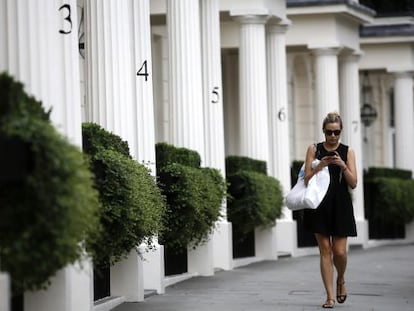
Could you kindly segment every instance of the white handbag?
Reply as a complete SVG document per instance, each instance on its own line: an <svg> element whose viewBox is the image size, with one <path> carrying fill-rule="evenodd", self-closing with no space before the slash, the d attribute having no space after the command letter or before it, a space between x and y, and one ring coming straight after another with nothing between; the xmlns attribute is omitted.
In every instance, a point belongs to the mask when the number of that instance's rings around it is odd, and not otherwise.
<svg viewBox="0 0 414 311"><path fill-rule="evenodd" d="M304 163L299 171L297 183L295 185L288 193L285 198L285 203L288 208L293 211L297 210L306 209L315 209L319 206L326 194L329 186L330 180L329 170L328 167L325 167L314 175L309 181L307 187L304 183ZM312 163L312 168L316 167L320 160L315 159Z"/></svg>

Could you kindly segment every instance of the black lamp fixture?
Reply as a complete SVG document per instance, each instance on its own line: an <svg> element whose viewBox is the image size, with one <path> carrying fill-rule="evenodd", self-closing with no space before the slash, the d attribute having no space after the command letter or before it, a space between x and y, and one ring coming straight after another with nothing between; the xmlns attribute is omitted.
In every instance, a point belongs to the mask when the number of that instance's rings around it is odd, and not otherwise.
<svg viewBox="0 0 414 311"><path fill-rule="evenodd" d="M364 72L362 87L362 98L363 104L361 108L360 113L361 120L365 127L369 127L375 120L377 117L377 112L373 106L371 105L372 93L372 87L369 82L368 71Z"/></svg>

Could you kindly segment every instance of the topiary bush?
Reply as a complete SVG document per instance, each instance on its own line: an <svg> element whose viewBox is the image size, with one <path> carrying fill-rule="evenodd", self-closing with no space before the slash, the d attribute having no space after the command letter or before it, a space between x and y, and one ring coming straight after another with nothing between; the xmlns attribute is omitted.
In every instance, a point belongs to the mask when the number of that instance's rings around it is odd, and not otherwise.
<svg viewBox="0 0 414 311"><path fill-rule="evenodd" d="M100 220L103 230L99 238L88 243L88 248L93 255L95 266L101 266L107 264L112 265L121 259L126 257L135 246L145 242L150 249L153 245L152 238L162 231L162 218L165 208L165 202L153 176L151 176L148 169L131 158L129 154L124 154L128 149L127 143L122 141L120 137L108 132L96 124L83 124L84 150L89 153L92 169L95 175L95 185L99 192L99 199L101 203Z"/></svg>
<svg viewBox="0 0 414 311"><path fill-rule="evenodd" d="M157 155L157 161L158 181L163 194L166 196L167 204L167 210L163 218L163 222L165 230L160 237L160 242L166 246L172 253L179 252L188 247L195 247L205 242L211 232L214 228L214 225L220 216L221 205L226 193L226 185L224 179L218 170L210 168L203 168L195 167L199 161L200 157L195 151L184 148L177 148L173 146L162 143L157 145L156 149Z"/></svg>
<svg viewBox="0 0 414 311"><path fill-rule="evenodd" d="M3 139L28 146L26 157L27 170L18 178L13 179L1 178L0 186L0 270L6 271L11 275L13 293L46 288L50 279L57 271L79 259L85 253L82 241L96 235L99 227L97 213L99 204L97 193L93 186L92 175L80 149L70 144L65 137L58 133L50 121L49 112L45 112L40 102L26 94L22 85L4 73L0 75L0 133ZM2 163L2 165L13 165L22 163ZM1 148L3 154L12 151Z"/></svg>
<svg viewBox="0 0 414 311"><path fill-rule="evenodd" d="M410 179L393 178L385 177L378 177L371 179L364 180L364 188L366 203L367 216L370 220L405 224L411 222L414 218L414 180Z"/></svg>
<svg viewBox="0 0 414 311"><path fill-rule="evenodd" d="M247 157L235 156L228 156L226 159L226 172L228 184L228 198L227 210L228 218L233 224L233 232L242 239L244 235L252 231L257 227L268 227L274 225L276 218L280 217L283 203L283 195L279 181L272 177L266 175L266 162Z"/></svg>
<svg viewBox="0 0 414 311"><path fill-rule="evenodd" d="M227 179L229 184L228 191L230 198L228 201L227 212L229 221L235 224L235 228L242 234L246 234L258 227L270 227L274 225L277 218L281 216L281 208L283 204L283 195L279 181L272 177L252 171L239 171L238 173L228 176Z"/></svg>

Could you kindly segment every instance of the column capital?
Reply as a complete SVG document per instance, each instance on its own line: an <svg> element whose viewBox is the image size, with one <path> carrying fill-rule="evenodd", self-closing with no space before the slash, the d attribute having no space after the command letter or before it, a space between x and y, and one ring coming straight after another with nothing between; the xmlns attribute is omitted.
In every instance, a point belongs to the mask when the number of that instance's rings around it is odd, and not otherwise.
<svg viewBox="0 0 414 311"><path fill-rule="evenodd" d="M249 14L245 15L237 15L232 17L241 24L266 24L269 18L269 15L258 15Z"/></svg>
<svg viewBox="0 0 414 311"><path fill-rule="evenodd" d="M312 54L316 56L325 56L334 55L338 55L341 49L340 47L325 47L321 48L312 48L310 49Z"/></svg>
<svg viewBox="0 0 414 311"><path fill-rule="evenodd" d="M399 71L393 71L389 73L392 73L395 78L413 78L414 74L414 70L403 70Z"/></svg>
<svg viewBox="0 0 414 311"><path fill-rule="evenodd" d="M287 31L290 25L290 23L283 23L285 24L271 22L266 25L266 31L269 33L281 34L285 34Z"/></svg>
<svg viewBox="0 0 414 311"><path fill-rule="evenodd" d="M359 62L360 59L362 55L362 53L354 52L352 53L346 53L342 55L340 55L339 61L342 62Z"/></svg>

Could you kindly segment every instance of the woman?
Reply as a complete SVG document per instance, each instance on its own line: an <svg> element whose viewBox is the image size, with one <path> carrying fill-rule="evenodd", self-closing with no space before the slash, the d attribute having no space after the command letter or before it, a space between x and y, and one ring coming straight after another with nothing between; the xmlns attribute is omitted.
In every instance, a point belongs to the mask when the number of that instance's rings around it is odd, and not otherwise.
<svg viewBox="0 0 414 311"><path fill-rule="evenodd" d="M322 308L333 308L335 304L334 293L334 266L337 272L336 285L336 301L343 304L347 297L345 285L345 273L347 262L347 237L357 235L352 203L349 187L353 189L357 186L357 177L354 151L339 141L342 128L342 121L338 113L329 113L323 121L322 129L325 136L325 141L308 147L306 156L304 181L306 185L311 177L324 167L328 165L330 176L330 184L326 195L316 210L304 210L304 224L306 229L314 233L319 247L321 275L327 296ZM319 164L312 170L311 163L316 158L320 160Z"/></svg>

